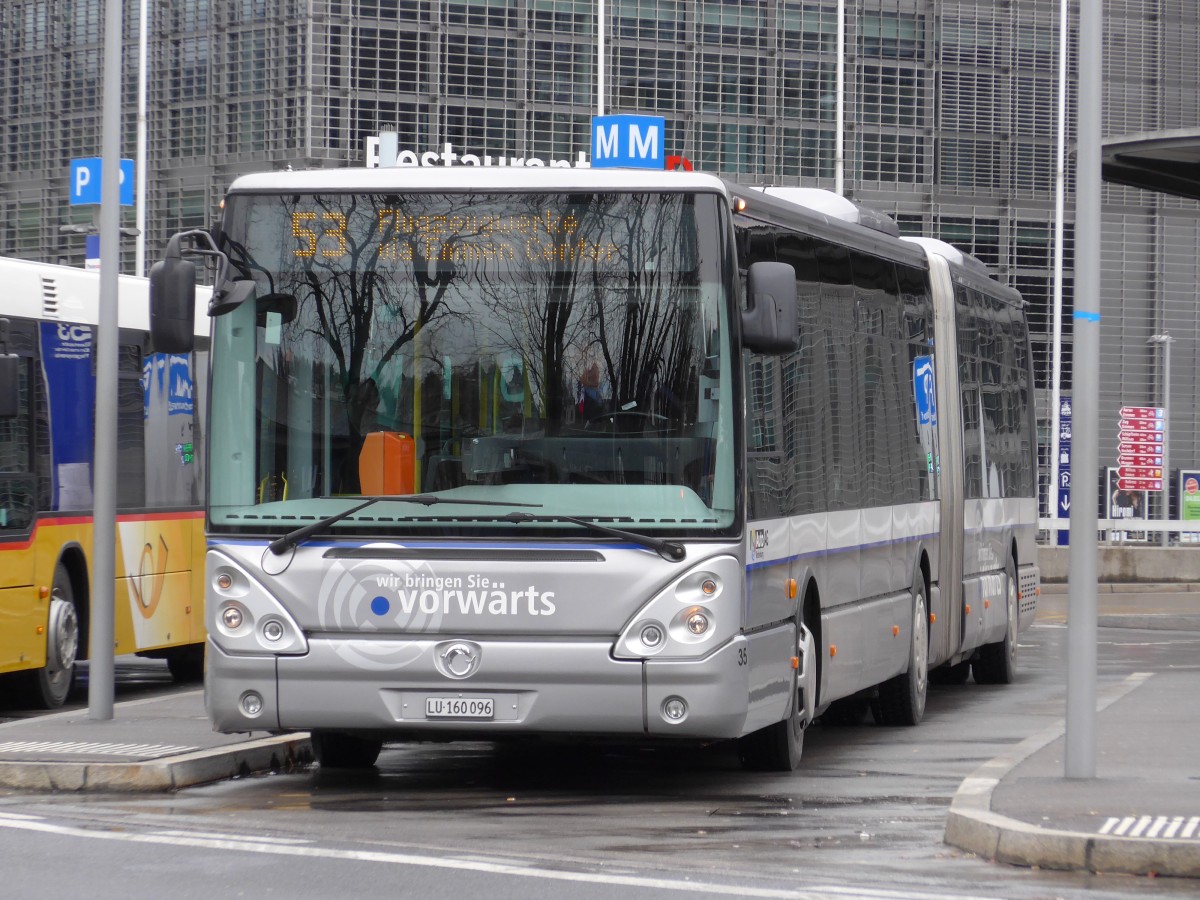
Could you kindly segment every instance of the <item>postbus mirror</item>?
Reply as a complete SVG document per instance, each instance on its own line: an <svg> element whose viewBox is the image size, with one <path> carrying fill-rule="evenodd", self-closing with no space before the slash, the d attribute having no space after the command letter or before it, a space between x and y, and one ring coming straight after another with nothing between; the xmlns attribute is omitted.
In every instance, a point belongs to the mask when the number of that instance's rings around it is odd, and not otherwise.
<svg viewBox="0 0 1200 900"><path fill-rule="evenodd" d="M0 319L0 418L13 417L18 414L19 402L19 356L8 353L9 323L7 319Z"/></svg>
<svg viewBox="0 0 1200 900"><path fill-rule="evenodd" d="M796 351L799 343L795 269L789 264L769 261L751 263L747 275L747 308L742 311L742 338L744 348L756 352L775 355Z"/></svg>
<svg viewBox="0 0 1200 900"><path fill-rule="evenodd" d="M194 346L195 283L195 264L178 256L178 246L173 239L165 258L152 266L149 274L150 288L150 328L153 347L156 351L166 353L189 353Z"/></svg>
<svg viewBox="0 0 1200 900"><path fill-rule="evenodd" d="M233 311L239 307L254 295L257 285L252 279L236 279L224 283L215 289L208 311L210 316L215 317L221 316Z"/></svg>
<svg viewBox="0 0 1200 900"><path fill-rule="evenodd" d="M10 418L18 415L19 405L19 357L14 354L0 354L0 418Z"/></svg>
<svg viewBox="0 0 1200 900"><path fill-rule="evenodd" d="M266 314L275 313L279 315L281 324L288 324L296 318L298 306L297 298L293 295L278 293L272 293L256 298L256 312L258 324L263 327L266 322Z"/></svg>

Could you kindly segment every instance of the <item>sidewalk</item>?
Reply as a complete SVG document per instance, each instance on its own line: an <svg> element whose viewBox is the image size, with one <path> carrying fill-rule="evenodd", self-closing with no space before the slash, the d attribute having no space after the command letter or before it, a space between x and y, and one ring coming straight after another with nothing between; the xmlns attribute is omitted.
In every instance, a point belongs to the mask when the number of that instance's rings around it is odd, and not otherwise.
<svg viewBox="0 0 1200 900"><path fill-rule="evenodd" d="M224 735L213 732L204 709L202 690L118 703L110 720L90 720L86 709L21 719L0 724L0 788L67 791L169 791L234 777L301 767L313 762L307 734L270 737L266 732L241 735Z"/></svg>
<svg viewBox="0 0 1200 900"><path fill-rule="evenodd" d="M1064 722L1030 738L984 765L962 783L951 805L944 838L947 843L989 859L1018 865L1097 872L1200 877L1200 710L1195 699L1200 686L1200 673L1194 670L1131 674L1125 681L1098 689L1096 779L1066 780ZM1200 640L1200 591L1174 590L1153 596L1119 588L1098 592L1098 627L1154 628L1176 630L1182 638ZM1068 595L1063 591L1042 592L1038 621L1067 623Z"/></svg>

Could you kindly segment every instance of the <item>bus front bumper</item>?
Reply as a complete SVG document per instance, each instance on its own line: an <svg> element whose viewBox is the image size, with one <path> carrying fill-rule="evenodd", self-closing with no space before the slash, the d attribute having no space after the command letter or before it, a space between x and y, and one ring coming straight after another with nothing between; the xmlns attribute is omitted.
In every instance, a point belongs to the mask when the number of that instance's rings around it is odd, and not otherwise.
<svg viewBox="0 0 1200 900"><path fill-rule="evenodd" d="M702 660L614 660L611 642L498 640L489 641L310 639L308 653L298 656L232 656L209 640L205 686L205 706L217 732L334 730L373 735L385 739L454 737L481 739L520 734L580 734L664 738L716 739L740 736L747 717L748 689L744 638L738 637ZM455 679L444 674L448 645L467 644L478 658L469 676Z"/></svg>

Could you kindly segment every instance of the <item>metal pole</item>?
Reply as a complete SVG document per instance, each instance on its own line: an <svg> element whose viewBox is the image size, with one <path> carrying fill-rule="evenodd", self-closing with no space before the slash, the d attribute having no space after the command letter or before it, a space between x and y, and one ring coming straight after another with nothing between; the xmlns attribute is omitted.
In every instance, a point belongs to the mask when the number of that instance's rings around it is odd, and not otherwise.
<svg viewBox="0 0 1200 900"><path fill-rule="evenodd" d="M604 90L605 22L605 5L604 0L598 0L597 7L597 61L596 65L597 79L597 117L605 114Z"/></svg>
<svg viewBox="0 0 1200 900"><path fill-rule="evenodd" d="M146 162L147 140L147 86L148 0L140 0L139 19L139 37L136 150L136 183L135 212L137 233L135 247L135 274L143 278L146 273L145 261L146 249L146 191L147 179Z"/></svg>
<svg viewBox="0 0 1200 900"><path fill-rule="evenodd" d="M845 26L845 0L838 0L837 15L837 44L835 106L835 193L840 196L844 195L844 180L845 158L844 135L845 111L845 48L846 39Z"/></svg>
<svg viewBox="0 0 1200 900"><path fill-rule="evenodd" d="M1169 453L1170 429L1170 348L1174 339L1166 332L1152 336L1147 342L1163 347L1163 392L1162 396L1163 414L1162 477L1163 486L1160 517L1164 524L1169 520L1170 493L1171 489ZM1160 536L1161 547L1169 547L1169 532L1165 527Z"/></svg>
<svg viewBox="0 0 1200 900"><path fill-rule="evenodd" d="M1070 521L1068 627L1065 777L1086 780L1095 777L1096 758L1097 590L1097 506L1095 492L1098 481L1098 446L1101 204L1102 0L1081 0L1079 14L1076 221L1076 266L1075 270L1072 477Z"/></svg>
<svg viewBox="0 0 1200 900"><path fill-rule="evenodd" d="M1164 522L1169 521L1169 514L1171 486L1171 474L1169 458L1169 445L1171 428L1170 409L1170 397L1171 369L1170 360L1172 339L1168 334L1164 334L1164 430L1163 453L1163 491L1162 518ZM1162 533L1162 547L1169 547L1170 533L1165 529Z"/></svg>
<svg viewBox="0 0 1200 900"><path fill-rule="evenodd" d="M96 391L93 490L94 503L89 682L89 719L111 719L113 714L114 676L115 528L118 317L117 313L120 254L120 114L122 59L122 4L116 0L106 0L102 122L100 245L101 258L99 312L96 340Z"/></svg>
<svg viewBox="0 0 1200 900"><path fill-rule="evenodd" d="M1052 321L1051 370L1050 384L1051 390L1050 408L1051 418L1051 478L1049 487L1048 508L1053 510L1052 517L1061 517L1059 498L1060 484L1060 431L1062 327L1065 186L1065 150L1068 40L1068 0L1060 0L1058 62L1057 140L1055 174L1055 210ZM1059 531L1053 534L1053 543L1058 543Z"/></svg>

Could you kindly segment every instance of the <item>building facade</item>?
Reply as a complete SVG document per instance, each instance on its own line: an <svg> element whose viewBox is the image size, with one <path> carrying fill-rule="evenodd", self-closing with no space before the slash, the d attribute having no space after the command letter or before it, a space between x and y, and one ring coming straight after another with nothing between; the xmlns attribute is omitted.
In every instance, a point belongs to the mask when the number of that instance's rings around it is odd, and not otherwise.
<svg viewBox="0 0 1200 900"><path fill-rule="evenodd" d="M601 98L605 111L661 114L668 121L668 152L687 156L698 168L750 183L842 188L848 196L893 215L905 232L938 236L976 255L1026 297L1035 334L1042 444L1049 445L1047 405L1055 284L1060 2L1046 0L846 0L842 30L836 0L606 0L602 90L597 90L597 0L180 0L148 4L146 258L154 260L176 230L210 224L226 186L238 174L271 168L363 166L366 138L394 127L402 148L456 150L513 157L572 158L589 147L589 120ZM89 208L68 205L68 160L100 154L103 0L9 0L1 5L0 255L83 264L83 239L59 228L92 220ZM1175 467L1200 469L1200 343L1200 204L1108 184L1104 190L1100 463L1115 466L1119 408L1163 404L1163 352L1151 336L1171 335L1170 458ZM1104 135L1124 135L1200 125L1200 35L1191 0L1105 0ZM1062 293L1062 390L1070 391L1075 47L1079 4L1068 1L1068 77ZM122 156L136 156L139 0L125 0ZM132 241L126 241L122 270L133 270Z"/></svg>

